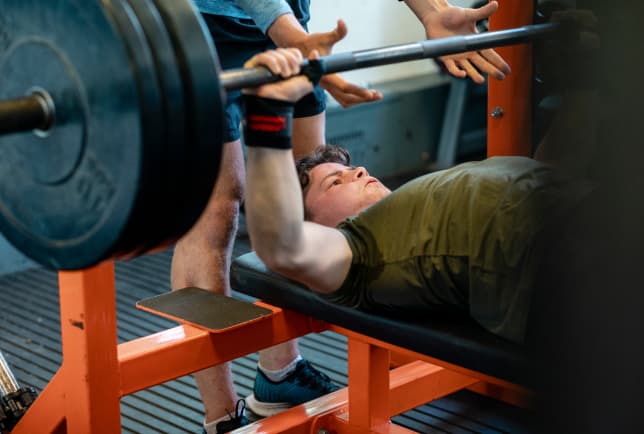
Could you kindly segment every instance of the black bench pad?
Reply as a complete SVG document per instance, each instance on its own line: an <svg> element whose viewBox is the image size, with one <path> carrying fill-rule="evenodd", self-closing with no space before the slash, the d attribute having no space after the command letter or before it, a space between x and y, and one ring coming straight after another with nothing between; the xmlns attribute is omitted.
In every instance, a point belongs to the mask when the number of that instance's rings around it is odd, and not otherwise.
<svg viewBox="0 0 644 434"><path fill-rule="evenodd" d="M256 255L251 252L234 259L231 270L231 284L233 289L279 307L290 309L345 328L458 366L528 387L533 386L533 375L529 354L523 346L507 341L488 332L467 317L441 316L433 315L427 318L407 318L391 317L365 312L331 303L319 297L304 286L270 271Z"/></svg>

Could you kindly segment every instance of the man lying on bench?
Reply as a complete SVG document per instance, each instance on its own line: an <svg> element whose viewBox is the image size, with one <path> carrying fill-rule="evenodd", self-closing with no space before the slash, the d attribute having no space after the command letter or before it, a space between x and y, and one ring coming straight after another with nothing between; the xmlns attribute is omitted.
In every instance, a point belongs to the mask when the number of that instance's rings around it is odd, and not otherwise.
<svg viewBox="0 0 644 434"><path fill-rule="evenodd" d="M308 77L298 76L282 82L245 90L245 143L247 147L247 222L253 248L270 269L305 285L336 303L377 312L412 312L455 311L466 312L490 332L516 342L523 342L527 319L540 261L552 239L574 209L592 190L591 183L557 170L551 165L524 157L496 157L421 176L392 192L361 167L351 166L348 154L341 148L327 145L298 163L296 171L290 147L290 129L293 103L313 89ZM263 65L286 78L297 73L302 58L297 50L282 49L256 55L245 66Z"/></svg>

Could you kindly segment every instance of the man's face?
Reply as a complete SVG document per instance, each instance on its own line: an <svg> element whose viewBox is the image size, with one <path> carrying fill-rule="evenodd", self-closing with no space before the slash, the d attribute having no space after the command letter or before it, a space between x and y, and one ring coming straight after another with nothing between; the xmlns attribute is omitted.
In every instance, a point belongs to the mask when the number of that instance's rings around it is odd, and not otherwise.
<svg viewBox="0 0 644 434"><path fill-rule="evenodd" d="M375 178L370 176L364 167L348 167L338 163L323 163L313 168L309 173L310 181L304 204L312 221L327 226L333 227L346 218L357 214L362 210L387 196L392 192Z"/></svg>

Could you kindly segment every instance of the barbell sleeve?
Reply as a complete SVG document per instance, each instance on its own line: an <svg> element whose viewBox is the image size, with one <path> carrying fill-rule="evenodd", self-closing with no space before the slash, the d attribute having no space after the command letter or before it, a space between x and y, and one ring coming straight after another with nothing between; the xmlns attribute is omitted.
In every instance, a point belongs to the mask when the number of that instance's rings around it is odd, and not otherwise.
<svg viewBox="0 0 644 434"><path fill-rule="evenodd" d="M45 130L50 126L53 119L53 104L49 98L40 92L36 92L29 96L6 100L0 100L0 134L6 134L29 131L37 129Z"/></svg>
<svg viewBox="0 0 644 434"><path fill-rule="evenodd" d="M547 23L545 24L529 25L511 29L461 36L457 36L389 46L385 47L333 54L320 57L319 64L315 68L323 67L323 74L328 74L376 66L398 63L415 60L426 59L465 52L529 42L554 32L562 27L559 23ZM223 88L228 91L257 86L282 80L280 76L274 75L264 67L234 69L225 71L219 74L220 82ZM305 59L302 64L303 71L310 67L309 62Z"/></svg>

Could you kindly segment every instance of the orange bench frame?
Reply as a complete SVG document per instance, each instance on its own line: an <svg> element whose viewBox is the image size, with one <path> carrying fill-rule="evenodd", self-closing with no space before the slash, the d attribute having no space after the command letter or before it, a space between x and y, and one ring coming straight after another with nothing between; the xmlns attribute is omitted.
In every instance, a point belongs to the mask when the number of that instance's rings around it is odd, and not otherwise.
<svg viewBox="0 0 644 434"><path fill-rule="evenodd" d="M114 265L109 261L86 270L59 273L60 309L63 361L59 370L12 432L16 434L42 433L46 432L83 434L103 432L114 433L121 431L120 398L138 391L309 333L331 330L348 336L349 384L347 388L242 428L238 432L258 432L318 433L322 429L337 433L402 433L411 431L389 422L392 416L464 388L469 388L522 404L531 393L519 386L422 355L295 312L257 302L273 312L261 320L218 331L208 331L186 324L121 344L117 343ZM488 155L530 155L532 57L529 45L503 47L497 51L512 65L513 71L503 82L489 81L488 112L500 106L505 115L488 120ZM501 6L490 22L490 29L502 29L532 23L533 7L520 0L500 0ZM390 370L392 363L400 367Z"/></svg>

